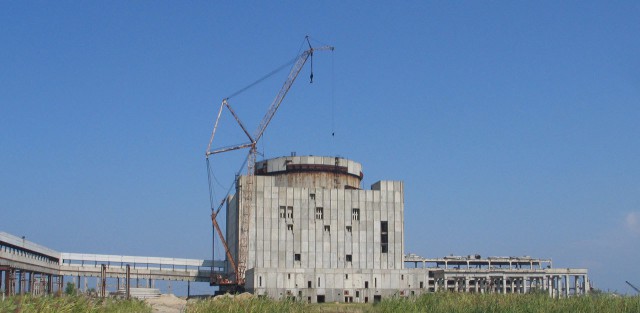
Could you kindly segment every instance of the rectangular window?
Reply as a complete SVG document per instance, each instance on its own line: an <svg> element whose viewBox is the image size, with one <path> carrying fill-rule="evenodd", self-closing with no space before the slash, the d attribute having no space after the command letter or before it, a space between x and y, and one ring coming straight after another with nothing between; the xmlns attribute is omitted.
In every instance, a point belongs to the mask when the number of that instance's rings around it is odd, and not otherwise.
<svg viewBox="0 0 640 313"><path fill-rule="evenodd" d="M347 274L345 274L345 279L348 280L349 279L349 275Z"/></svg>
<svg viewBox="0 0 640 313"><path fill-rule="evenodd" d="M346 262L352 262L352 256L351 254L347 254L345 260L346 258Z"/></svg>
<svg viewBox="0 0 640 313"><path fill-rule="evenodd" d="M293 225L292 224L288 224L287 226L287 230L292 231L293 231Z"/></svg>
<svg viewBox="0 0 640 313"><path fill-rule="evenodd" d="M325 225L324 227L324 231L326 232L330 232L330 226L329 225Z"/></svg>
<svg viewBox="0 0 640 313"><path fill-rule="evenodd" d="M323 208L321 207L317 207L315 213L316 219L323 219Z"/></svg>
<svg viewBox="0 0 640 313"><path fill-rule="evenodd" d="M384 253L388 253L388 222L386 221L381 221L380 227L381 231L381 252Z"/></svg>
<svg viewBox="0 0 640 313"><path fill-rule="evenodd" d="M313 193L310 194L310 199L313 200L315 200L315 194Z"/></svg>
<svg viewBox="0 0 640 313"><path fill-rule="evenodd" d="M294 261L301 261L301 255L299 254L294 254Z"/></svg>
<svg viewBox="0 0 640 313"><path fill-rule="evenodd" d="M349 233L353 232L352 231L352 226L346 226L346 231Z"/></svg>
<svg viewBox="0 0 640 313"><path fill-rule="evenodd" d="M279 209L279 217L281 218L285 218L285 206L280 206Z"/></svg>
<svg viewBox="0 0 640 313"><path fill-rule="evenodd" d="M358 208L354 208L353 210L352 208L352 220L357 221L361 220L360 219L360 210Z"/></svg>
<svg viewBox="0 0 640 313"><path fill-rule="evenodd" d="M287 218L289 219L293 219L293 207L287 207Z"/></svg>

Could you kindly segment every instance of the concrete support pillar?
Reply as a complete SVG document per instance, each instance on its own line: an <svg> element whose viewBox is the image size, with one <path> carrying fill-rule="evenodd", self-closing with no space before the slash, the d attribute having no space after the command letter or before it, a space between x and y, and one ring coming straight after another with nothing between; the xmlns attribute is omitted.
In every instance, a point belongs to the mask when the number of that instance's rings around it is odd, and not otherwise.
<svg viewBox="0 0 640 313"><path fill-rule="evenodd" d="M30 272L29 275L29 291L31 295L35 295L35 289L34 291L35 285L35 281L34 272Z"/></svg>
<svg viewBox="0 0 640 313"><path fill-rule="evenodd" d="M516 293L515 289L516 285L517 278L511 278L510 281L510 292L512 293Z"/></svg>
<svg viewBox="0 0 640 313"><path fill-rule="evenodd" d="M586 294L590 293L591 289L590 288L590 282L587 275L584 275L583 278L583 288L584 294Z"/></svg>
<svg viewBox="0 0 640 313"><path fill-rule="evenodd" d="M564 295L567 299L569 297L570 293L570 286L569 279L570 281L569 275L565 275L564 278Z"/></svg>
<svg viewBox="0 0 640 313"><path fill-rule="evenodd" d="M47 294L52 294L54 289L53 288L53 275L50 274L46 276L47 282Z"/></svg>
<svg viewBox="0 0 640 313"><path fill-rule="evenodd" d="M503 275L502 280L502 293L505 294L507 293L506 289L507 277Z"/></svg>
<svg viewBox="0 0 640 313"><path fill-rule="evenodd" d="M444 280L444 289L447 293L448 291L448 280L446 277L442 280Z"/></svg>

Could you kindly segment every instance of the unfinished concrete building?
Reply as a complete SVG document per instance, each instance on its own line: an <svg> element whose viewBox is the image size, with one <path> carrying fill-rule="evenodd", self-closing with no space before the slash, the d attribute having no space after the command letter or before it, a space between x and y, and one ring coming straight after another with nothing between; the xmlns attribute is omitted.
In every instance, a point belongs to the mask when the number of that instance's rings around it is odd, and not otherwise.
<svg viewBox="0 0 640 313"><path fill-rule="evenodd" d="M257 162L252 183L247 183L247 176L238 177L236 193L227 199L226 239L231 254L237 261L242 211L247 186L252 189L253 211L249 218L248 249L244 288L251 292L277 299L288 297L311 302L370 302L393 296L408 296L445 290L464 292L494 292L498 293L527 292L538 288L554 296L587 293L589 286L586 269L552 269L550 261L526 257L516 258L447 257L440 259L429 259L404 254L404 195L402 181L378 181L368 190L361 189L363 174L361 164L344 158L315 156L292 156L275 158ZM231 275L234 270L227 266L227 270Z"/></svg>

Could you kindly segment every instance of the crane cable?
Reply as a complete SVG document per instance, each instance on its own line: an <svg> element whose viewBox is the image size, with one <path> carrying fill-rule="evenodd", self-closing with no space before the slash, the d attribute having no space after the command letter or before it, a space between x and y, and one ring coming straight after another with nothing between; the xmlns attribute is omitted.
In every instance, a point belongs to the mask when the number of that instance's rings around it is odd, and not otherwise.
<svg viewBox="0 0 640 313"><path fill-rule="evenodd" d="M226 98L227 100L232 98L240 94L258 84L274 75L288 66L289 66L294 63L297 58L298 57L296 57L272 71L257 80L243 88L235 92Z"/></svg>

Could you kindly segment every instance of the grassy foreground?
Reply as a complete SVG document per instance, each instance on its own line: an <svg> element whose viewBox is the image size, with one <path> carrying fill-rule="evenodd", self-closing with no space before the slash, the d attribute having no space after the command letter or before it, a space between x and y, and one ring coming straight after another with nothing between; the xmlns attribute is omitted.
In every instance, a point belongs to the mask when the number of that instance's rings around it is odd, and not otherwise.
<svg viewBox="0 0 640 313"><path fill-rule="evenodd" d="M225 298L204 300L191 302L187 305L186 312L191 313L216 312L302 312L307 313L322 312L413 312L454 313L572 313L636 313L640 312L640 296L630 297L620 297L608 295L596 295L563 299L553 299L545 295L537 294L517 295L447 293L435 293L413 298L391 298L376 304L339 304L333 303L319 304L291 301L278 301L253 297L242 299ZM139 300L103 299L80 296L43 297L16 296L0 301L0 312L59 312L63 313L74 312L151 312L151 307Z"/></svg>
<svg viewBox="0 0 640 313"><path fill-rule="evenodd" d="M24 296L14 296L6 298L4 301L0 301L0 312L14 312L27 313L36 312L40 313L51 312L69 313L100 312L110 313L123 312L140 312L142 313L151 312L151 307L138 300L125 300L110 298L105 299L82 296L45 296L35 297L26 295Z"/></svg>
<svg viewBox="0 0 640 313"><path fill-rule="evenodd" d="M551 299L547 295L533 294L524 295L512 294L505 295L491 294L435 293L413 298L402 298L388 299L376 304L311 304L289 301L277 301L255 298L240 300L233 299L205 300L189 304L186 311L190 313L217 312L333 312L422 312L445 313L500 313L504 312L515 313L579 313L636 313L640 312L640 297L617 297L606 295L579 297L574 297L566 299Z"/></svg>

